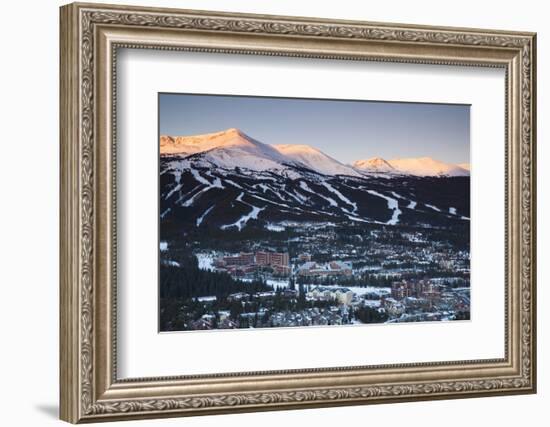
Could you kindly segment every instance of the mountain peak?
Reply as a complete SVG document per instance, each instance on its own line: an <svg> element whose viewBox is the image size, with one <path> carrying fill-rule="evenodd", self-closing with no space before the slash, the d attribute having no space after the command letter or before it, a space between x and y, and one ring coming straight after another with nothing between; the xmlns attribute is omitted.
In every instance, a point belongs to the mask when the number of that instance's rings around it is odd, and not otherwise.
<svg viewBox="0 0 550 427"><path fill-rule="evenodd" d="M188 155L203 152L215 148L220 148L232 146L238 146L249 145L258 143L237 128L230 128L225 130L207 134L184 136L178 136L160 135L160 154L179 154Z"/></svg>
<svg viewBox="0 0 550 427"><path fill-rule="evenodd" d="M360 170L364 171L375 172L393 172L394 168L384 159L380 157L372 157L372 158L361 160L356 161L353 163L353 167Z"/></svg>
<svg viewBox="0 0 550 427"><path fill-rule="evenodd" d="M235 128L229 128L224 131L221 131L218 133L222 134L236 136L247 137L247 136L241 129Z"/></svg>

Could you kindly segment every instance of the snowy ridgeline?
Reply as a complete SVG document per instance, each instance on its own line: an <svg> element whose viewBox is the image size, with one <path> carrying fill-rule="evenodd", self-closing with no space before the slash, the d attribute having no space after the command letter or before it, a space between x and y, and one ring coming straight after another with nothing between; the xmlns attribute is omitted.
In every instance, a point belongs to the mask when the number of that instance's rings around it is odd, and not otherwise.
<svg viewBox="0 0 550 427"><path fill-rule="evenodd" d="M161 137L161 219L180 216L183 210L193 216L196 227L214 226L224 230L241 230L249 225L260 223L270 231L281 231L273 227L272 218L286 217L292 219L380 224L387 225L410 224L426 218L435 223L452 219L460 221L468 220L468 209L464 201L468 196L464 186L456 186L456 180L446 181L439 178L469 177L468 171L456 165L446 165L425 157L408 161L401 159L394 165L382 159L359 161L355 167L343 164L314 148L301 145L266 145L249 137L236 128L219 133L190 137ZM441 199L438 194L455 195L451 207L447 198ZM382 206L377 198L385 200L386 208ZM397 163L406 169L400 170Z"/></svg>
<svg viewBox="0 0 550 427"><path fill-rule="evenodd" d="M238 128L231 128L207 134L188 136L177 136L161 135L160 140L160 156L178 156L185 157L193 155L194 161L223 168L232 169L236 167L245 168L255 171L276 170L288 170L290 165L296 168L306 168L324 175L344 175L348 176L383 175L430 176L434 177L447 176L469 176L469 164L456 164L443 162L429 157L407 158L386 160L379 157L357 160L352 165L342 163L315 147L304 144L266 144L248 135Z"/></svg>

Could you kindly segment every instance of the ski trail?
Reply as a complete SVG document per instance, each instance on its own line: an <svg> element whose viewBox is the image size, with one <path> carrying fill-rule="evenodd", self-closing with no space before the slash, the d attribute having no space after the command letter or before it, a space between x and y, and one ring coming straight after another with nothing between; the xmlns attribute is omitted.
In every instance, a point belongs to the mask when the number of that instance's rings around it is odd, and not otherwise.
<svg viewBox="0 0 550 427"><path fill-rule="evenodd" d="M429 208L434 210L438 212L442 212L441 211L440 209L433 205L427 204L425 203L424 205Z"/></svg>
<svg viewBox="0 0 550 427"><path fill-rule="evenodd" d="M342 201L353 207L353 213L356 213L357 209L357 203L353 202L346 197L339 191L325 181L324 180L321 184L331 192L334 194Z"/></svg>
<svg viewBox="0 0 550 427"><path fill-rule="evenodd" d="M196 225L197 227L200 226L204 219L210 212L215 206L216 205L213 205L205 211L196 221Z"/></svg>
<svg viewBox="0 0 550 427"><path fill-rule="evenodd" d="M399 221L399 215L403 212L399 209L397 200L373 190L366 190L369 194L383 198L387 201L388 208L393 211L392 218L385 223L388 225L396 225Z"/></svg>
<svg viewBox="0 0 550 427"><path fill-rule="evenodd" d="M250 219L256 219L258 218L258 214L266 208L259 208L255 206L245 203L248 205L253 208L252 209L248 214L244 215L240 218L234 223L226 225L222 225L220 229L225 230L231 227L237 227L240 232L242 229Z"/></svg>

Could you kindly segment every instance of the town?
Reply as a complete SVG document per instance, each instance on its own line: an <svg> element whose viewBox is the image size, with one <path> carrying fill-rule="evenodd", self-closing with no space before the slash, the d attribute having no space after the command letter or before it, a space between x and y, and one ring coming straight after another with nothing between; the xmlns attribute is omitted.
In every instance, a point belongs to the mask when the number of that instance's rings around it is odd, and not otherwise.
<svg viewBox="0 0 550 427"><path fill-rule="evenodd" d="M301 326L320 326L431 321L469 320L470 310L469 249L459 244L443 230L415 228L396 232L390 227L353 228L337 229L332 225L318 226L284 223L285 233L271 232L269 238L240 241L222 251L213 248L204 239L188 247L201 271L231 280L233 284L222 291L211 287L212 293L194 291L193 296L173 300L177 306L164 309L160 316L165 330L198 330ZM175 251L170 250L171 243L166 242L161 254L161 267L178 269L177 262L169 258ZM233 251L235 247L248 248L243 251Z"/></svg>

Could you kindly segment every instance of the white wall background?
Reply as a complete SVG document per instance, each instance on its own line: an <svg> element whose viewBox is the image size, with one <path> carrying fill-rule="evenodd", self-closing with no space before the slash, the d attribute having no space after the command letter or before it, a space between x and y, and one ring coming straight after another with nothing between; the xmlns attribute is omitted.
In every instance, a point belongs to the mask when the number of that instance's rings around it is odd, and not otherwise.
<svg viewBox="0 0 550 427"><path fill-rule="evenodd" d="M57 419L58 385L58 113L58 6L63 4L57 0L27 1L5 3L2 8L1 39L2 64L0 68L0 186L2 205L0 212L0 321L1 328L0 377L1 425L45 426L62 424ZM544 426L550 403L550 338L545 336L550 320L550 293L547 287L550 271L545 259L550 256L550 240L542 238L550 235L550 198L546 190L550 177L550 171L543 166L550 161L550 151L546 143L550 128L542 119L550 116L550 103L546 76L550 74L550 35L544 3L533 0L513 1L464 1L456 2L395 0L390 2L275 0L262 2L250 0L217 0L147 1L132 0L134 4L187 8L334 18L534 31L538 32L538 84L539 226L538 322L539 390L538 395L499 397L400 404L230 415L194 418L128 422L125 426L171 425L206 426L228 425L253 426L308 425L325 426L349 423L377 425L440 426L455 426L492 424L504 427L521 425Z"/></svg>

